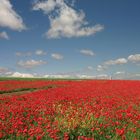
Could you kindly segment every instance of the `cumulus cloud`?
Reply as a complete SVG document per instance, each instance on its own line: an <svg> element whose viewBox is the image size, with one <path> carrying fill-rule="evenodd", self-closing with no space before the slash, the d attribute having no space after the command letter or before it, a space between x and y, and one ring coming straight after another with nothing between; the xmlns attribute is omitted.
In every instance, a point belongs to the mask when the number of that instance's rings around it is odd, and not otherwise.
<svg viewBox="0 0 140 140"><path fill-rule="evenodd" d="M95 55L93 51L88 49L83 49L79 51L81 52L79 53L90 56L94 56Z"/></svg>
<svg viewBox="0 0 140 140"><path fill-rule="evenodd" d="M128 60L131 62L135 63L140 62L140 54L134 54L136 55L132 55L128 56Z"/></svg>
<svg viewBox="0 0 140 140"><path fill-rule="evenodd" d="M9 40L9 36L8 35L5 31L1 32L0 33L0 39L4 39Z"/></svg>
<svg viewBox="0 0 140 140"><path fill-rule="evenodd" d="M111 79L111 76L110 76L106 74L99 74L101 75L97 75L96 78L97 79Z"/></svg>
<svg viewBox="0 0 140 140"><path fill-rule="evenodd" d="M117 71L117 72L111 75L105 74L101 73L103 74L93 75L84 74L74 73L76 74L70 73L61 73L51 74L47 74L42 77L46 78L63 78L61 79L65 78L69 78L70 80L70 78L85 79L134 79L139 80L140 78L140 74L138 73L128 73L124 71Z"/></svg>
<svg viewBox="0 0 140 140"><path fill-rule="evenodd" d="M127 63L128 62L127 59L123 58L119 58L115 60L110 60L106 61L102 64L97 66L97 71L102 71L108 69L109 66L118 65L123 65Z"/></svg>
<svg viewBox="0 0 140 140"><path fill-rule="evenodd" d="M25 24L24 24L22 19L16 12L13 8L11 2L10 4L10 0L0 0L0 27L7 27L14 30L20 31L26 29L26 28Z"/></svg>
<svg viewBox="0 0 140 140"><path fill-rule="evenodd" d="M38 60L32 60L22 61L22 60L18 62L17 65L24 68L31 68L36 67L41 65L46 64L46 62L41 60L37 61Z"/></svg>
<svg viewBox="0 0 140 140"><path fill-rule="evenodd" d="M102 71L107 69L107 66L103 65L98 65L97 67L97 71Z"/></svg>
<svg viewBox="0 0 140 140"><path fill-rule="evenodd" d="M64 2L64 0L48 0L44 1L40 1L34 4L33 9L34 10L41 10L46 14L49 16L50 24L50 28L45 35L46 35L47 38L55 38L68 37L66 38L77 37L88 36L93 35L98 32L104 29L104 26L97 24L93 26L88 26L88 22L85 19L85 13L82 11L77 11Z"/></svg>
<svg viewBox="0 0 140 140"><path fill-rule="evenodd" d="M36 50L35 53L37 55L46 55L47 53L45 51L41 50Z"/></svg>
<svg viewBox="0 0 140 140"><path fill-rule="evenodd" d="M123 58L118 58L120 59L106 61L104 64L109 66L112 65L125 64L127 63L127 59Z"/></svg>
<svg viewBox="0 0 140 140"><path fill-rule="evenodd" d="M34 5L33 10L44 10L42 11L46 14L54 10L58 3L59 2L57 2L54 0L49 0L47 1L39 2Z"/></svg>
<svg viewBox="0 0 140 140"><path fill-rule="evenodd" d="M14 72L11 76L10 74L10 77L14 77L27 78L33 78L35 76L33 74L25 73Z"/></svg>
<svg viewBox="0 0 140 140"><path fill-rule="evenodd" d="M94 76L83 74L79 74L75 75L75 78L86 79L96 79L96 76Z"/></svg>
<svg viewBox="0 0 140 140"><path fill-rule="evenodd" d="M68 79L72 78L85 79L95 79L96 77L95 76L91 76L83 74L78 74L74 75L68 74L48 74L43 76L46 78L61 78L59 79L63 78L61 79L66 78L70 78Z"/></svg>
<svg viewBox="0 0 140 140"><path fill-rule="evenodd" d="M70 75L62 74L51 74L49 75L44 75L45 78L71 78L71 76Z"/></svg>
<svg viewBox="0 0 140 140"><path fill-rule="evenodd" d="M111 77L106 74L102 74L94 76L94 75L79 74L74 75L66 74L48 74L43 76L46 78L63 78L61 79L66 78L72 78L85 79L110 79Z"/></svg>
<svg viewBox="0 0 140 140"><path fill-rule="evenodd" d="M51 57L57 60L62 60L64 58L63 55L62 55L58 53L53 53L52 52Z"/></svg>

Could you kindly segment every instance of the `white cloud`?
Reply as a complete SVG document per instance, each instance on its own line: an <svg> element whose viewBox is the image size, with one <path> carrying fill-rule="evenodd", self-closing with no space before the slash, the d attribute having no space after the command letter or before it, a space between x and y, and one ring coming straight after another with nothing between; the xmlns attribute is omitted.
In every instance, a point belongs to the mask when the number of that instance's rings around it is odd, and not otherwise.
<svg viewBox="0 0 140 140"><path fill-rule="evenodd" d="M122 65L127 63L128 62L127 59L123 58L119 58L115 60L110 60L106 61L102 64L97 66L97 71L102 71L108 69L109 66L118 65Z"/></svg>
<svg viewBox="0 0 140 140"><path fill-rule="evenodd" d="M89 70L93 70L93 67L92 66L88 66L87 69Z"/></svg>
<svg viewBox="0 0 140 140"><path fill-rule="evenodd" d="M50 55L52 56L51 57L57 60L62 60L64 58L63 55L62 55L58 53L54 53Z"/></svg>
<svg viewBox="0 0 140 140"><path fill-rule="evenodd" d="M87 49L83 49L79 51L81 52L80 53L85 55L92 56L94 55L94 52L91 50Z"/></svg>
<svg viewBox="0 0 140 140"><path fill-rule="evenodd" d="M40 2L36 3L33 8L33 10L43 10L45 14L49 13L50 12L55 9L55 8L57 4L55 0L47 0L49 1Z"/></svg>
<svg viewBox="0 0 140 140"><path fill-rule="evenodd" d="M138 80L140 80L140 73L127 73L127 76L126 74L125 79Z"/></svg>
<svg viewBox="0 0 140 140"><path fill-rule="evenodd" d="M16 52L15 55L20 57L23 56L23 57L30 56L33 54L38 55L39 56L40 54L40 56L45 55L48 53L42 50L37 50L34 52Z"/></svg>
<svg viewBox="0 0 140 140"><path fill-rule="evenodd" d="M13 73L12 72L10 69L4 67L0 67L0 76L7 76Z"/></svg>
<svg viewBox="0 0 140 140"><path fill-rule="evenodd" d="M103 65L98 65L97 67L97 71L102 71L107 69L107 66Z"/></svg>
<svg viewBox="0 0 140 140"><path fill-rule="evenodd" d="M139 79L140 81L140 73L134 73L136 74L131 74L131 79Z"/></svg>
<svg viewBox="0 0 140 140"><path fill-rule="evenodd" d="M41 60L37 61L38 60L32 60L22 61L22 60L18 62L17 65L24 68L31 68L42 65L42 64L46 64L46 62Z"/></svg>
<svg viewBox="0 0 140 140"><path fill-rule="evenodd" d="M67 5L64 1L65 0L46 0L48 1L38 2L34 4L33 10L42 10L44 13L49 15L50 24L50 28L46 34L47 38L55 38L68 37L66 38L77 37L88 36L93 35L98 32L104 29L104 28L102 25L98 24L94 26L89 27L88 24L88 23L85 19L85 15L83 11L77 11L71 7Z"/></svg>
<svg viewBox="0 0 140 140"><path fill-rule="evenodd" d="M67 74L69 73L65 74L67 73L51 74L47 74L42 77L46 78L63 78L61 79L66 78L73 79L71 78L84 79L136 79L136 80L140 79L140 74L138 73L127 73L124 71L119 71L113 74L114 75L102 74L95 75L79 74L77 73L73 74L71 73Z"/></svg>
<svg viewBox="0 0 140 140"><path fill-rule="evenodd" d="M25 56L23 57L30 56L33 54L30 52L16 52L15 55L20 57L21 56Z"/></svg>
<svg viewBox="0 0 140 140"><path fill-rule="evenodd" d="M43 76L46 78L72 78L85 79L111 79L111 76L109 76L106 74L102 74L94 76L93 75L79 74L74 75L66 74L48 74Z"/></svg>
<svg viewBox="0 0 140 140"><path fill-rule="evenodd" d="M74 76L76 77L74 78L87 79L95 79L96 77L97 76L92 76L84 74L78 74Z"/></svg>
<svg viewBox="0 0 140 140"><path fill-rule="evenodd" d="M140 62L140 54L134 54L136 55L132 55L128 56L128 60L134 63Z"/></svg>
<svg viewBox="0 0 140 140"><path fill-rule="evenodd" d="M76 0L71 0L70 6L71 5L73 8L76 2Z"/></svg>
<svg viewBox="0 0 140 140"><path fill-rule="evenodd" d="M96 78L97 79L111 79L111 76L110 76L106 74L99 74L101 75L97 75Z"/></svg>
<svg viewBox="0 0 140 140"><path fill-rule="evenodd" d="M124 71L118 71L112 75L112 78L115 79L125 79L126 78L126 74L128 74Z"/></svg>
<svg viewBox="0 0 140 140"><path fill-rule="evenodd" d="M33 78L34 76L34 75L27 73L23 73L15 72L11 75L9 76L11 77L15 77L28 78Z"/></svg>
<svg viewBox="0 0 140 140"><path fill-rule="evenodd" d="M9 71L7 68L1 67L0 68L0 75L4 74Z"/></svg>
<svg viewBox="0 0 140 140"><path fill-rule="evenodd" d="M1 32L0 33L0 39L4 39L9 40L9 36L8 35L5 31Z"/></svg>
<svg viewBox="0 0 140 140"><path fill-rule="evenodd" d="M3 27L7 27L11 29L20 31L26 29L26 26L24 24L22 19L16 12L13 8L11 2L10 4L10 0L0 0L0 26Z"/></svg>
<svg viewBox="0 0 140 140"><path fill-rule="evenodd" d="M47 53L45 51L41 50L36 50L35 53L37 55L46 55Z"/></svg>
<svg viewBox="0 0 140 140"><path fill-rule="evenodd" d="M58 74L51 74L49 75L44 75L45 78L71 78L71 76L70 75Z"/></svg>
<svg viewBox="0 0 140 140"><path fill-rule="evenodd" d="M46 78L72 78L85 79L92 79L97 78L95 76L91 76L82 74L70 75L72 74L48 74L43 76Z"/></svg>
<svg viewBox="0 0 140 140"><path fill-rule="evenodd" d="M118 58L120 59L106 61L104 64L104 65L108 65L108 66L112 65L125 64L127 63L127 60L124 58Z"/></svg>
<svg viewBox="0 0 140 140"><path fill-rule="evenodd" d="M116 75L125 74L125 71L119 71L114 74Z"/></svg>

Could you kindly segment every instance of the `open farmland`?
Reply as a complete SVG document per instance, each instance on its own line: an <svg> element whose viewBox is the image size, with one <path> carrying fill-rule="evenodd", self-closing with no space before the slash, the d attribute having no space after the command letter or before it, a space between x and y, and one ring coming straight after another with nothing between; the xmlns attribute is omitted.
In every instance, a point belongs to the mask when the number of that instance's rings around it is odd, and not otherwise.
<svg viewBox="0 0 140 140"><path fill-rule="evenodd" d="M31 81L19 80L8 80L6 81L0 81L0 139L13 140L21 140L25 139L32 140L139 140L140 138L140 81L106 80L70 80L72 81L64 80L35 80Z"/></svg>

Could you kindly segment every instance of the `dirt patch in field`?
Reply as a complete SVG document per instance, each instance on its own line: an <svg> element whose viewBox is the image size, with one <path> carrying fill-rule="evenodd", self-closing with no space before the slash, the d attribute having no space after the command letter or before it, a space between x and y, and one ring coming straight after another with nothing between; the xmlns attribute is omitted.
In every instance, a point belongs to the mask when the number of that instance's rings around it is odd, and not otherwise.
<svg viewBox="0 0 140 140"><path fill-rule="evenodd" d="M40 88L36 88L26 89L16 90L18 91L14 90L16 91L10 91L8 92L9 91L1 93L0 95L20 95L29 93L41 90L45 90L46 89L59 87L60 86L52 85L48 85L48 86Z"/></svg>
<svg viewBox="0 0 140 140"><path fill-rule="evenodd" d="M30 93L32 92L42 90L40 89L35 89L37 90L29 91L21 91L15 92L5 93L1 95L20 95Z"/></svg>

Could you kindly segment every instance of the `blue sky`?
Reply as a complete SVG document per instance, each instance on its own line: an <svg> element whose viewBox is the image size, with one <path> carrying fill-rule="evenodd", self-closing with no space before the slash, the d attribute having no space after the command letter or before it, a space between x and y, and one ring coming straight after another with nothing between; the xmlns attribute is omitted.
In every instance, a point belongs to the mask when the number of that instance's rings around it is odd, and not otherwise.
<svg viewBox="0 0 140 140"><path fill-rule="evenodd" d="M0 76L41 76L56 75L63 76L67 75L72 76L103 77L110 77L124 79L140 79L140 17L139 15L140 11L139 4L140 6L140 1L136 0L110 0L106 1L102 0L44 0L11 0L0 0Z"/></svg>

